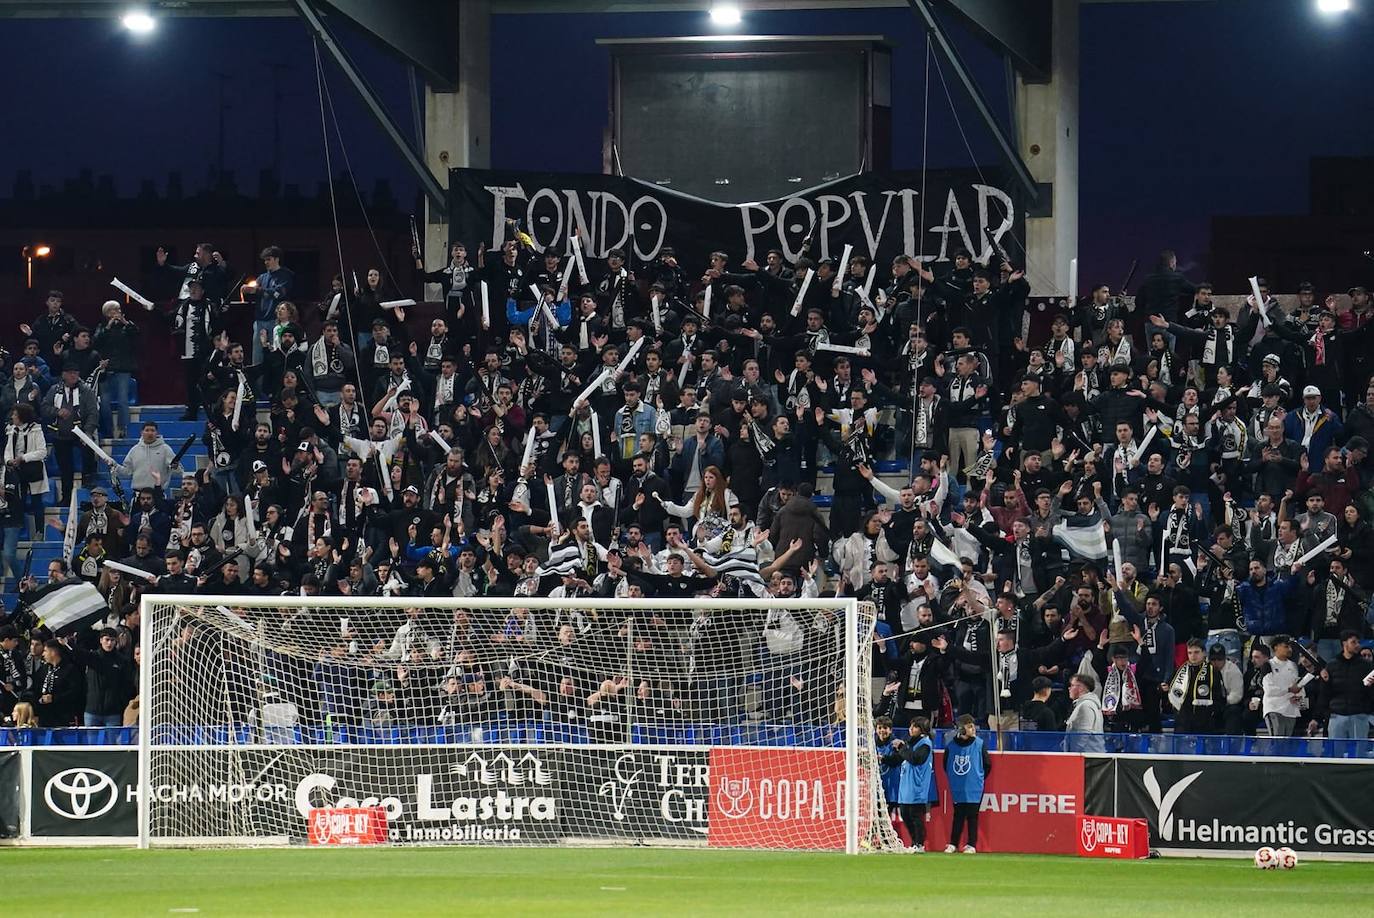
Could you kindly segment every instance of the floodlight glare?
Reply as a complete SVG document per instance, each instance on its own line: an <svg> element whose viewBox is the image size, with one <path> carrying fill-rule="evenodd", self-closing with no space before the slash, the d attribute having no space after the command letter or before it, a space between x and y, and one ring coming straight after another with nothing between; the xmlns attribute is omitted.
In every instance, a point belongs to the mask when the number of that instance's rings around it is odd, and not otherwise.
<svg viewBox="0 0 1374 918"><path fill-rule="evenodd" d="M1319 12L1326 14L1337 14L1347 12L1351 9L1351 5L1350 0L1317 0L1317 8Z"/></svg>
<svg viewBox="0 0 1374 918"><path fill-rule="evenodd" d="M147 11L135 10L126 13L120 20L123 27L136 34L148 34L156 28L156 21Z"/></svg>
<svg viewBox="0 0 1374 918"><path fill-rule="evenodd" d="M716 3L711 6L709 13L710 19L714 24L722 26L732 26L740 24L742 17L741 9L737 4L725 3Z"/></svg>

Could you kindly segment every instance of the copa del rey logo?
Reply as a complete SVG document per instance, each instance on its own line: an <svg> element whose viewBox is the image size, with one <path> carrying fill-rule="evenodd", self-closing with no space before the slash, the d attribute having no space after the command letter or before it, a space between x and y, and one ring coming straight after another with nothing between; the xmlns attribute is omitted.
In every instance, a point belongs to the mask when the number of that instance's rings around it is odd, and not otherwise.
<svg viewBox="0 0 1374 918"><path fill-rule="evenodd" d="M796 819L844 819L844 781L828 782L820 778L752 777L723 775L717 783L716 805L721 814L732 820L753 819L782 821Z"/></svg>
<svg viewBox="0 0 1374 918"><path fill-rule="evenodd" d="M1099 845L1107 846L1125 846L1129 839L1130 825L1120 821L1100 820L1085 816L1081 818L1080 827L1083 849L1088 852L1096 851Z"/></svg>

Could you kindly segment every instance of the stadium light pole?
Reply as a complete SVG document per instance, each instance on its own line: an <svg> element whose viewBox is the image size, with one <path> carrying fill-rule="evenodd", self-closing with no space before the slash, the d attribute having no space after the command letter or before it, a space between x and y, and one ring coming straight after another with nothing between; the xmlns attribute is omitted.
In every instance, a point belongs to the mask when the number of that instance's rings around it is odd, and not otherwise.
<svg viewBox="0 0 1374 918"><path fill-rule="evenodd" d="M51 247L45 244L22 247L22 254L26 262L26 269L27 289L33 289L33 263L35 258L45 258L51 254Z"/></svg>

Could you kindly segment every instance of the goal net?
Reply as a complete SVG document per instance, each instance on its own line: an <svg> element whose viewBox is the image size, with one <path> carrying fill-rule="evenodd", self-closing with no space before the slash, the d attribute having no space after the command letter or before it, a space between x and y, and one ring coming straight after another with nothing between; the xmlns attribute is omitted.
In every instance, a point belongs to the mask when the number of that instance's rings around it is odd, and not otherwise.
<svg viewBox="0 0 1374 918"><path fill-rule="evenodd" d="M311 828L359 807L386 824L373 840L394 844L646 844L858 851L899 847L883 801L872 732L872 605L849 600L670 600L235 598L149 596L143 600L140 837L141 845L289 845L317 841Z"/></svg>

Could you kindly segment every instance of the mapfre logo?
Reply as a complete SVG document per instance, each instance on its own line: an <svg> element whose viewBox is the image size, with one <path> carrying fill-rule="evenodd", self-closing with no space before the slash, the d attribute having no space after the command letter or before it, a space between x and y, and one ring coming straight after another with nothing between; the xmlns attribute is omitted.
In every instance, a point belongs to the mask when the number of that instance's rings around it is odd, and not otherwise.
<svg viewBox="0 0 1374 918"><path fill-rule="evenodd" d="M52 776L45 785L43 794L45 802L51 812L68 819L79 820L95 819L110 811L118 801L119 789L115 781L107 774L99 770L86 767L76 767L67 769Z"/></svg>

